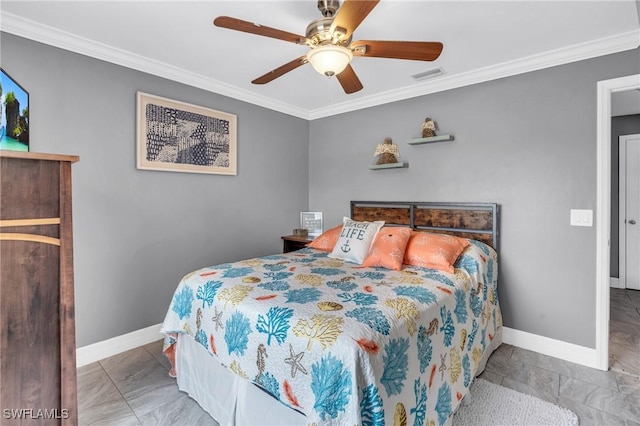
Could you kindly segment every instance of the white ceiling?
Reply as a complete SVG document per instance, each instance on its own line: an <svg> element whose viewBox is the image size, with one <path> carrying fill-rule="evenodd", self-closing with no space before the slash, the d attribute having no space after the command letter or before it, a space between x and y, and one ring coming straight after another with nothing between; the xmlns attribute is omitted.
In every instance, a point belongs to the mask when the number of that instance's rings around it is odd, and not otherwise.
<svg viewBox="0 0 640 426"><path fill-rule="evenodd" d="M309 22L321 17L314 0L282 1L59 1L1 0L0 5L2 30L17 35L199 87L299 117L312 119L542 68L635 48L640 45L639 5L635 0L605 1L415 1L382 0L354 33L354 39L441 41L444 45L443 53L435 62L427 62L355 57L352 64L365 89L346 96L336 79L318 75L308 63L265 85L252 85L251 80L305 53L308 48L283 41L216 27L211 23L216 16L225 15L303 35ZM444 70L443 76L417 82L411 75L438 67Z"/></svg>

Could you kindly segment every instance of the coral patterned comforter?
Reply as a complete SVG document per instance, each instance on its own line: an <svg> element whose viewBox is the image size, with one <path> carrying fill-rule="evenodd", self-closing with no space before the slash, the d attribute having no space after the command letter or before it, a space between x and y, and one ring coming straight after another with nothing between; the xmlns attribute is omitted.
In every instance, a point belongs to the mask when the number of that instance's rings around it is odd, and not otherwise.
<svg viewBox="0 0 640 426"><path fill-rule="evenodd" d="M497 293L497 259L495 251L483 243L473 241L458 260L453 274L418 267L404 266L402 271L362 267L327 257L327 253L308 248L294 252L208 267L185 276L177 287L162 327L166 335L165 348L170 349L178 332L190 335L228 369L260 386L284 404L304 413L309 423L334 425L444 424L467 392L485 350L501 325Z"/></svg>

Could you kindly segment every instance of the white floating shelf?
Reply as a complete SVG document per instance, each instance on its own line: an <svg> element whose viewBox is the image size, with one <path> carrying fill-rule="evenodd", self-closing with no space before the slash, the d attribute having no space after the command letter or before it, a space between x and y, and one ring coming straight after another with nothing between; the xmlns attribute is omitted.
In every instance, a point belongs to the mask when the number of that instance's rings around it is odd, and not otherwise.
<svg viewBox="0 0 640 426"><path fill-rule="evenodd" d="M391 163L376 165L371 165L370 164L369 169L375 170L379 169L400 168L408 168L408 163L403 162L401 163Z"/></svg>
<svg viewBox="0 0 640 426"><path fill-rule="evenodd" d="M447 135L439 135L425 138L421 138L411 139L407 141L408 144L413 145L440 142L445 141L449 141L454 139L454 136L449 134L445 134Z"/></svg>

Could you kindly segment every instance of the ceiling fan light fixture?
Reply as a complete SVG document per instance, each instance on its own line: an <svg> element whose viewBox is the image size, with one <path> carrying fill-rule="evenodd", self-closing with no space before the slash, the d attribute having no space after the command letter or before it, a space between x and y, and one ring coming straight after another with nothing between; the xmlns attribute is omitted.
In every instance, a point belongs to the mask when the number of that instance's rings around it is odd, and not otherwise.
<svg viewBox="0 0 640 426"><path fill-rule="evenodd" d="M312 49L307 53L306 57L316 71L323 75L330 76L340 74L349 64L353 57L351 50L342 46L330 45L323 45Z"/></svg>

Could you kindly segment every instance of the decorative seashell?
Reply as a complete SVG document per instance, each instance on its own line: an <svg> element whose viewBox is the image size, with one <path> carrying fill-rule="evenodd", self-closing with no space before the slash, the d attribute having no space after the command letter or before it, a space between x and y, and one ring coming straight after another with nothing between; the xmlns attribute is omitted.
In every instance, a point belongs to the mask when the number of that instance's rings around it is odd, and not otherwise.
<svg viewBox="0 0 640 426"><path fill-rule="evenodd" d="M323 278L322 277L318 275L308 274L300 274L295 276L295 279L299 282L309 285L315 286L319 286L324 283L323 282Z"/></svg>
<svg viewBox="0 0 640 426"><path fill-rule="evenodd" d="M318 261L318 265L320 266L329 267L339 267L343 265L344 261L337 259L326 259Z"/></svg>
<svg viewBox="0 0 640 426"><path fill-rule="evenodd" d="M261 279L257 277L249 276L247 277L243 277L242 281L245 283L257 283L261 282Z"/></svg>
<svg viewBox="0 0 640 426"><path fill-rule="evenodd" d="M407 415L406 410L403 404L401 403L397 403L396 405L394 417L394 426L406 426L407 424Z"/></svg>
<svg viewBox="0 0 640 426"><path fill-rule="evenodd" d="M317 305L320 310L325 311L337 311L343 309L343 305L340 304L340 303L328 301L324 301L326 302L318 302Z"/></svg>

